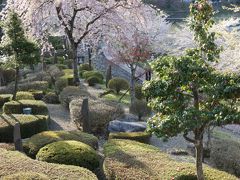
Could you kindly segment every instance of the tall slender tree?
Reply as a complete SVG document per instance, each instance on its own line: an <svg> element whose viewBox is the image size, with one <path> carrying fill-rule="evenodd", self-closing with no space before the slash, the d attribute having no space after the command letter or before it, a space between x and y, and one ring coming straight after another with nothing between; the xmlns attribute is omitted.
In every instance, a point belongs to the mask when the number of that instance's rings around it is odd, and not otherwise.
<svg viewBox="0 0 240 180"><path fill-rule="evenodd" d="M9 11L7 17L6 21L2 23L4 31L4 33L3 42L1 43L0 50L2 54L6 55L8 58L7 64L8 63L12 64L15 68L15 84L14 89L13 100L17 99L16 98L16 94L18 90L19 68L23 65L30 65L36 63L39 59L39 53L40 55L39 49L36 44L27 39L24 33L24 29L23 29L21 20L18 15L18 14L13 11Z"/></svg>
<svg viewBox="0 0 240 180"><path fill-rule="evenodd" d="M152 63L152 67L154 74L153 79L145 83L144 91L150 99L150 106L157 112L148 122L148 127L149 131L154 133L160 137L172 137L183 132L183 137L189 142L194 144L196 153L196 167L198 180L204 180L203 165L202 166L203 155L203 137L205 132L208 127L222 125L230 123L239 123L240 113L235 103L237 98L239 98L240 86L239 76L235 74L223 74L217 71L211 66L212 62L216 62L219 57L220 49L215 43L215 33L208 30L214 23L212 19L213 11L211 6L207 0L196 0L190 7L191 16L190 27L194 34L194 38L196 42L196 48L188 49L185 55L180 57L168 56L161 57Z"/></svg>

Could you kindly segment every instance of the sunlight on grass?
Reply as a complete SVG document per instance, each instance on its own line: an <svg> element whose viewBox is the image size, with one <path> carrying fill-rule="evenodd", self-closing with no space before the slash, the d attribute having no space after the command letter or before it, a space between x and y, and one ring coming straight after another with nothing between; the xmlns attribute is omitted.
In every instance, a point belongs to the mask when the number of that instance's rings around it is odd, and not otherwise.
<svg viewBox="0 0 240 180"><path fill-rule="evenodd" d="M119 95L111 93L112 94L105 95L103 98L110 101L119 102L119 100L123 94L121 92ZM126 105L130 105L130 96L128 92L122 99L120 103L122 103Z"/></svg>

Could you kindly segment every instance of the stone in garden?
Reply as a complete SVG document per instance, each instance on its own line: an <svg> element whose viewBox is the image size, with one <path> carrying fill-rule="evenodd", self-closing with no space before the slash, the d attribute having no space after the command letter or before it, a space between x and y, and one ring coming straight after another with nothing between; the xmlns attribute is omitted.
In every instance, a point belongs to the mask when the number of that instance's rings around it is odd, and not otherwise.
<svg viewBox="0 0 240 180"><path fill-rule="evenodd" d="M88 98L84 98L82 104L81 113L83 121L83 132L90 132L90 128L89 115L89 109L88 102Z"/></svg>
<svg viewBox="0 0 240 180"><path fill-rule="evenodd" d="M137 122L138 121L138 117L136 115L130 114L125 114L125 115L115 120L130 122Z"/></svg>
<svg viewBox="0 0 240 180"><path fill-rule="evenodd" d="M129 122L117 120L116 120L109 122L108 131L111 132L141 132L145 131L147 126L146 122Z"/></svg>
<svg viewBox="0 0 240 180"><path fill-rule="evenodd" d="M16 123L14 126L14 133L13 131L14 135L14 140L15 150L22 152L23 152L22 140L21 138L20 123Z"/></svg>

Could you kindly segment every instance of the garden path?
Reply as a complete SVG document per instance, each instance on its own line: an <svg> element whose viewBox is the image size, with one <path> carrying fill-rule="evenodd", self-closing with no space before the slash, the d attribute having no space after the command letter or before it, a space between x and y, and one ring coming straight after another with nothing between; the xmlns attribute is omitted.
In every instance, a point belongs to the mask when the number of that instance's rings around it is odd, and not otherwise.
<svg viewBox="0 0 240 180"><path fill-rule="evenodd" d="M77 130L77 128L74 123L71 122L70 118L70 114L68 110L61 105L57 104L47 104L48 109L50 114L51 120L50 126L49 129L52 130Z"/></svg>

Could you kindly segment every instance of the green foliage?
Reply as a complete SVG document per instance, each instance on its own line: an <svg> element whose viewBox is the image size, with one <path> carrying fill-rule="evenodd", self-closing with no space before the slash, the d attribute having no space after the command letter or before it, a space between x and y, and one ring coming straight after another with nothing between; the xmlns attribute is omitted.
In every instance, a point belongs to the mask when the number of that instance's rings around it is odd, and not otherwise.
<svg viewBox="0 0 240 180"><path fill-rule="evenodd" d="M84 71L93 71L93 69L90 65L89 67L89 64L81 64L79 68L79 72Z"/></svg>
<svg viewBox="0 0 240 180"><path fill-rule="evenodd" d="M57 67L61 70L68 69L68 67L66 65L62 64L56 64Z"/></svg>
<svg viewBox="0 0 240 180"><path fill-rule="evenodd" d="M174 160L164 153L157 148L153 146L141 143L135 141L115 139L113 139L104 144L104 150L105 160L103 166L104 171L107 179L111 180L120 179L132 179L130 177L134 177L133 179L158 179L165 180L170 179L185 180L189 178L197 180L195 173L195 165L191 163L179 162ZM205 165L204 168L204 175L206 180L237 180L238 178L225 172L217 170Z"/></svg>
<svg viewBox="0 0 240 180"><path fill-rule="evenodd" d="M101 72L97 71L87 71L85 72L84 72L82 77L85 79L87 79L91 77L95 77L99 79L99 81L103 81L104 78Z"/></svg>
<svg viewBox="0 0 240 180"><path fill-rule="evenodd" d="M113 89L117 94L119 94L121 90L127 90L129 88L129 84L127 80L123 78L120 78L116 77L114 78L113 78L109 81L108 86L109 89Z"/></svg>
<svg viewBox="0 0 240 180"><path fill-rule="evenodd" d="M57 95L54 93L50 92L48 93L43 97L43 101L46 103L53 104L59 104L60 103L58 95Z"/></svg>
<svg viewBox="0 0 240 180"><path fill-rule="evenodd" d="M88 85L90 86L94 86L96 84L101 83L101 81L98 77L94 76L90 76L92 77L87 78Z"/></svg>
<svg viewBox="0 0 240 180"><path fill-rule="evenodd" d="M6 114L22 114L23 112L23 108L32 108L32 111L33 115L48 115L48 109L46 105L43 101L33 100L20 100L18 101L11 101L4 104L3 108L3 112Z"/></svg>
<svg viewBox="0 0 240 180"><path fill-rule="evenodd" d="M146 132L121 132L119 133L110 133L109 135L109 139L127 139L136 141L144 143L148 143L151 136L151 134Z"/></svg>
<svg viewBox="0 0 240 180"><path fill-rule="evenodd" d="M2 72L5 84L9 84L11 82L15 80L15 70L10 68L6 68L8 69L0 69L1 73Z"/></svg>
<svg viewBox="0 0 240 180"><path fill-rule="evenodd" d="M12 94L1 94L0 97L0 107L1 107L7 102L11 101L12 99Z"/></svg>
<svg viewBox="0 0 240 180"><path fill-rule="evenodd" d="M59 78L55 83L55 90L58 95L64 88L68 86L68 80L65 78Z"/></svg>
<svg viewBox="0 0 240 180"><path fill-rule="evenodd" d="M89 93L84 89L79 88L81 87L72 86L68 86L66 87L65 87L62 91L59 96L59 99L61 103L63 106L68 108L69 107L69 103L74 99L78 97L82 97L89 96Z"/></svg>
<svg viewBox="0 0 240 180"><path fill-rule="evenodd" d="M71 69L65 69L63 70L64 74L60 79L66 79L68 83L69 86L73 86L74 85L73 80L73 70Z"/></svg>
<svg viewBox="0 0 240 180"><path fill-rule="evenodd" d="M16 98L17 102L19 100L35 100L35 99L32 93L27 91L19 91L18 93L17 91Z"/></svg>
<svg viewBox="0 0 240 180"><path fill-rule="evenodd" d="M46 91L48 89L49 85L50 84L46 81L34 81L32 82L19 84L19 90L22 91Z"/></svg>
<svg viewBox="0 0 240 180"><path fill-rule="evenodd" d="M95 149L97 149L98 145L98 139L94 136L90 134L85 133L80 131L46 131L42 132L33 136L26 141L23 145L24 151L26 154L32 158L35 158L39 150L46 145L51 143L66 140L70 140L79 141L88 145Z"/></svg>
<svg viewBox="0 0 240 180"><path fill-rule="evenodd" d="M140 100L135 100L131 105L129 110L130 110L131 113L137 115L140 121L141 119L142 121L142 117L145 117L150 115L151 113L151 108L149 107L148 106L146 101Z"/></svg>
<svg viewBox="0 0 240 180"><path fill-rule="evenodd" d="M32 42L29 41L25 36L24 31L21 20L18 15L18 14L13 11L8 11L8 15L3 27L5 32L5 35L3 39L3 43L1 44L0 51L4 54L8 56L10 61L12 61L12 63L16 65L27 64L33 64L39 61L40 57L40 51L36 44Z"/></svg>
<svg viewBox="0 0 240 180"><path fill-rule="evenodd" d="M94 170L99 167L99 159L98 155L95 150L88 145L78 141L59 141L47 145L40 149L36 156L37 159L43 161L54 163L70 165L74 165L83 167L87 168L91 170Z"/></svg>
<svg viewBox="0 0 240 180"><path fill-rule="evenodd" d="M57 36L50 36L49 35L48 40L53 46L55 50L64 49L63 47L64 41L63 37Z"/></svg>
<svg viewBox="0 0 240 180"><path fill-rule="evenodd" d="M20 124L21 134L22 138L28 138L35 134L40 132L45 131L48 129L48 116L38 115L24 115L20 114L8 115L4 114L0 116L0 142L13 142L13 127L16 122L19 122Z"/></svg>
<svg viewBox="0 0 240 180"><path fill-rule="evenodd" d="M142 85L138 84L135 86L135 96L138 100L142 100L144 97L144 95L142 91Z"/></svg>
<svg viewBox="0 0 240 180"><path fill-rule="evenodd" d="M33 174L38 173L46 175L50 179L55 179L64 180L68 179L75 180L97 180L97 178L95 174L88 170L87 169L75 166L71 166L55 164L48 163L34 160L21 153L17 151L8 151L4 149L1 149L0 152L0 175L2 179L5 176L11 175L22 172L31 172L33 176Z"/></svg>
<svg viewBox="0 0 240 180"><path fill-rule="evenodd" d="M42 100L43 96L44 96L44 92L40 90L29 90L29 93L30 91L33 95L35 100Z"/></svg>

